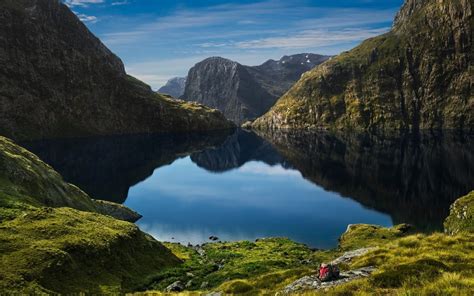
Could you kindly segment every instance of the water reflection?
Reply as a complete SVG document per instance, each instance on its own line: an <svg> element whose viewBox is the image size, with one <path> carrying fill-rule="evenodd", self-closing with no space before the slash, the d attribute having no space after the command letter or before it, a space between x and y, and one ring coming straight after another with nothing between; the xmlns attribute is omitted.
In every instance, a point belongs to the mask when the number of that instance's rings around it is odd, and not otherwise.
<svg viewBox="0 0 474 296"><path fill-rule="evenodd" d="M262 135L275 146L276 150L296 168L310 181L328 190L337 192L366 206L391 215L394 223L410 223L423 230L442 230L442 222L448 214L451 203L474 188L474 137L449 133L437 135L423 134L397 136L391 135L306 133L275 132Z"/></svg>
<svg viewBox="0 0 474 296"><path fill-rule="evenodd" d="M124 203L144 215L139 225L160 239L199 243L212 234L226 240L249 239L265 236L286 236L319 247L334 246L347 225L353 223L373 223L387 225L394 223L411 223L424 230L440 229L453 200L474 188L474 136L448 134L436 135L426 134L395 136L386 136L362 134L345 134L286 132L260 134L239 130L233 133L228 132L168 135L147 135L35 142L23 144L60 172L66 180L79 186L94 197Z"/></svg>
<svg viewBox="0 0 474 296"><path fill-rule="evenodd" d="M160 240L196 243L206 242L209 236L214 235L223 240L252 239L264 237L284 236L317 247L325 248L336 246L339 235L352 223L369 223L387 225L393 224L389 216L366 208L354 201L342 198L336 193L326 191L304 179L297 170L287 169L278 164L271 166L261 161L250 161L235 169L219 174L207 172L194 164L190 158L178 159L172 166L162 167L145 181L132 188L125 205L137 210L144 216L138 223L142 229L146 230Z"/></svg>
<svg viewBox="0 0 474 296"><path fill-rule="evenodd" d="M233 131L216 131L217 132L142 135L115 136L74 139L49 140L21 143L21 145L38 155L41 159L52 166L63 176L65 180L78 186L94 198L124 203L128 195L129 188L151 176L155 169L172 163L177 159L199 151L221 145Z"/></svg>

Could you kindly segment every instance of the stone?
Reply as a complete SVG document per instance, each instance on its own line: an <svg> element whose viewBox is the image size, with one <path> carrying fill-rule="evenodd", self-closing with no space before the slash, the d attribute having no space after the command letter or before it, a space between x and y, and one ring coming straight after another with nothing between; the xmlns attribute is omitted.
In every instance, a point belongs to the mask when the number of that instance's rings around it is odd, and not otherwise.
<svg viewBox="0 0 474 296"><path fill-rule="evenodd" d="M377 249L375 248L363 248L355 250L347 252L346 252L341 256L330 262L332 263L329 264L337 265L343 263L349 263L353 258L362 256L373 250Z"/></svg>
<svg viewBox="0 0 474 296"><path fill-rule="evenodd" d="M281 291L276 294L281 295L286 295L297 292L301 291L326 289L332 287L344 284L357 279L370 276L370 274L376 269L373 267L366 267L357 269L345 272L341 272L339 279L333 281L325 282L320 281L316 274L303 277L294 282L287 286Z"/></svg>
<svg viewBox="0 0 474 296"><path fill-rule="evenodd" d="M193 284L193 280L190 280L186 283L185 288L187 289L191 288L191 287Z"/></svg>
<svg viewBox="0 0 474 296"><path fill-rule="evenodd" d="M205 289L208 287L209 283L206 281L202 282L202 283L200 287L201 289Z"/></svg>
<svg viewBox="0 0 474 296"><path fill-rule="evenodd" d="M173 283L172 284L165 288L165 292L179 292L183 291L185 287L181 281L177 281Z"/></svg>

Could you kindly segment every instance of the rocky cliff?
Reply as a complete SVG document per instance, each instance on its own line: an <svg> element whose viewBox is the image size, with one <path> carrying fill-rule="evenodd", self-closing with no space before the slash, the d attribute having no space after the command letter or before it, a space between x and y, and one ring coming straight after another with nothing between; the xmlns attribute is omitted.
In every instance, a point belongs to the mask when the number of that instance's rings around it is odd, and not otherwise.
<svg viewBox="0 0 474 296"><path fill-rule="evenodd" d="M0 134L17 139L43 138L111 134L212 129L223 128L231 126L219 112L194 104L173 101L153 92L149 86L127 75L121 60L102 44L80 21L72 11L58 0L5 0L0 3Z"/></svg>
<svg viewBox="0 0 474 296"><path fill-rule="evenodd" d="M245 66L233 61L218 57L209 58L195 65L189 72L184 94L182 98L189 101L194 101L221 110L226 117L235 123L240 124L250 119L255 119L270 109L279 97L291 87L293 83L299 79L303 73L311 69L330 57L311 54L301 54L292 56L286 56L278 61L270 60L259 66L253 67Z"/></svg>
<svg viewBox="0 0 474 296"><path fill-rule="evenodd" d="M167 81L166 85L165 85L158 90L159 93L166 94L171 96L175 98L180 98L184 93L187 78L185 77L176 77Z"/></svg>
<svg viewBox="0 0 474 296"><path fill-rule="evenodd" d="M472 0L433 1L423 0L407 0L398 14L391 31L381 36L367 40L349 52L345 52L305 74L276 104L270 111L255 122L254 127L266 129L283 128L345 129L383 130L396 129L408 130L425 129L455 129L472 130L474 126L474 102L472 82Z"/></svg>

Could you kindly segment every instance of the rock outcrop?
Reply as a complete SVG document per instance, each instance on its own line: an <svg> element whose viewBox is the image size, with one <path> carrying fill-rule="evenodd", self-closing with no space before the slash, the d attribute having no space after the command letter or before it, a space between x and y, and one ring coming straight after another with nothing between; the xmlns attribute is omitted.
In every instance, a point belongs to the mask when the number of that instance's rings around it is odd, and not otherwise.
<svg viewBox="0 0 474 296"><path fill-rule="evenodd" d="M450 215L446 219L444 223L445 231L446 232L453 235L454 234L465 232L474 232L474 190L468 194L460 198L453 203L450 208Z"/></svg>
<svg viewBox="0 0 474 296"><path fill-rule="evenodd" d="M304 291L308 292L312 290L324 290L345 284L355 280L368 277L375 271L375 267L365 267L357 269L343 272L341 272L339 279L332 281L326 282L322 282L316 275L312 275L306 276L286 286L284 290L275 294L278 296L289 295L305 292Z"/></svg>
<svg viewBox="0 0 474 296"><path fill-rule="evenodd" d="M209 58L195 65L189 72L184 94L182 98L188 101L194 101L222 111L227 118L239 125L250 119L254 119L268 111L278 98L290 88L301 76L305 72L328 59L330 57L312 54L302 54L291 56L286 56L278 61L270 60L259 66L245 66L230 60L218 57Z"/></svg>
<svg viewBox="0 0 474 296"><path fill-rule="evenodd" d="M95 37L69 8L58 0L5 0L0 3L0 134L17 140L23 139L154 132L215 129L230 127L232 125L216 110L212 110L199 105L175 101L153 92L149 86L126 74L122 61L108 49Z"/></svg>
<svg viewBox="0 0 474 296"><path fill-rule="evenodd" d="M286 286L282 291L277 293L277 295L288 295L305 291L316 290L323 290L345 284L354 280L370 276L376 269L371 266L341 272L339 278L336 280L325 282L321 281L316 274L305 276ZM347 252L330 262L330 264L340 264L342 263L347 264L353 259L364 255L371 251L375 250L375 248L362 248Z"/></svg>
<svg viewBox="0 0 474 296"><path fill-rule="evenodd" d="M176 77L167 81L166 85L165 85L158 90L159 93L166 94L171 96L175 98L180 98L184 93L187 78L185 77Z"/></svg>
<svg viewBox="0 0 474 296"><path fill-rule="evenodd" d="M270 111L255 122L254 127L262 129L283 129L287 128L310 129L408 130L429 129L455 129L472 131L474 127L474 100L472 82L472 32L473 28L471 0L432 1L424 0L407 0L396 18L392 31L385 34L365 41L359 46L328 61L305 74L275 105Z"/></svg>

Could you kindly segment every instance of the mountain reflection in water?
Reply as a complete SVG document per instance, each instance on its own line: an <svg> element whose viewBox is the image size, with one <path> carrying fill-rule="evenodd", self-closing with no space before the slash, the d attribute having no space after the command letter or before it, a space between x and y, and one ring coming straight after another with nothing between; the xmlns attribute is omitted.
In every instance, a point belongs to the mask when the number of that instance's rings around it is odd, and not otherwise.
<svg viewBox="0 0 474 296"><path fill-rule="evenodd" d="M61 173L67 181L77 185L93 197L123 203L140 212L145 217L137 224L160 239L197 243L205 242L208 236L215 235L227 240L252 239L263 236L285 236L319 247L331 247L337 243L337 238L350 223L376 223L386 225L408 222L425 231L439 230L452 202L474 188L474 136L447 134L438 135L426 134L395 136L360 134L293 132L271 132L258 135L252 132L238 130L234 132L128 136L21 143Z"/></svg>

